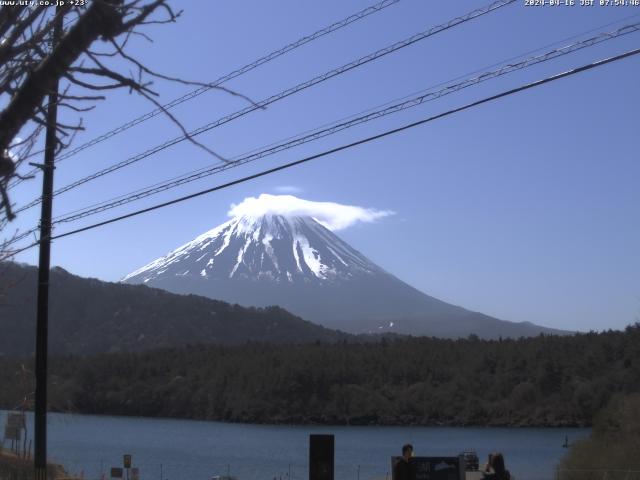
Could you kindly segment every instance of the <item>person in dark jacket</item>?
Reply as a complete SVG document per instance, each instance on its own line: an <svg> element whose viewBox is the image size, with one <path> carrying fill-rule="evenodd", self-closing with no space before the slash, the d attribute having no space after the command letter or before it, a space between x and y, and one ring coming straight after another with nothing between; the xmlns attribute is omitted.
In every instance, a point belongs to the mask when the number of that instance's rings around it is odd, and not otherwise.
<svg viewBox="0 0 640 480"><path fill-rule="evenodd" d="M492 452L488 454L488 459L483 471L485 473L492 473L492 458L495 453L493 452Z"/></svg>
<svg viewBox="0 0 640 480"><path fill-rule="evenodd" d="M413 455L413 446L410 444L405 444L402 448L402 456L396 463L394 467L394 471L393 480L410 480L409 460Z"/></svg>
<svg viewBox="0 0 640 480"><path fill-rule="evenodd" d="M510 472L506 470L504 458L502 453L495 453L490 456L490 467L491 473L485 473L483 480L511 480Z"/></svg>

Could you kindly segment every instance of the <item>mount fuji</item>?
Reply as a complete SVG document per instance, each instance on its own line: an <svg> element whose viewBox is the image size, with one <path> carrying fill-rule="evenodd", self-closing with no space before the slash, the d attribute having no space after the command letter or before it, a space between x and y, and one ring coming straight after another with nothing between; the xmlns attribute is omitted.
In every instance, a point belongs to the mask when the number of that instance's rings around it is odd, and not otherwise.
<svg viewBox="0 0 640 480"><path fill-rule="evenodd" d="M313 216L270 213L257 215L239 215L123 278L126 283L143 284L181 294L195 294L247 306L262 306L278 305L305 319L327 327L353 333L393 333L456 338L475 334L482 338L533 336L542 333L566 333L524 322L520 323L504 321L443 302L412 287L386 271L346 243Z"/></svg>

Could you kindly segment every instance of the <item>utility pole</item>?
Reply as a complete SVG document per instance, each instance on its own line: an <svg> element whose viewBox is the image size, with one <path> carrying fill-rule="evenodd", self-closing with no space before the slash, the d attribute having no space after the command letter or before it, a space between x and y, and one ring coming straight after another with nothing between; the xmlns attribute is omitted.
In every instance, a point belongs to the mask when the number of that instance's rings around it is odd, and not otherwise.
<svg viewBox="0 0 640 480"><path fill-rule="evenodd" d="M34 447L34 458L35 480L47 480L47 367L48 345L48 304L50 261L50 254L53 190L53 181L56 140L57 110L59 82L57 78L51 85L47 114L47 122L43 171L43 187L41 213L37 302L36 345L36 372ZM56 47L61 37L63 26L63 11L62 7L57 7L54 22L52 50Z"/></svg>

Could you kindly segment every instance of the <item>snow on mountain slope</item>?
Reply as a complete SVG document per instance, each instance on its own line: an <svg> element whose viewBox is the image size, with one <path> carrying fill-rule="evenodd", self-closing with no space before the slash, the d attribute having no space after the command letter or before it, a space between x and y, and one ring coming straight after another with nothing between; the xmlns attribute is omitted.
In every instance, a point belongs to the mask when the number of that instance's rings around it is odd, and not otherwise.
<svg viewBox="0 0 640 480"><path fill-rule="evenodd" d="M140 283L177 293L201 295L247 306L278 305L305 319L327 327L355 333L372 332L390 332L447 337L460 337L474 333L484 338L515 337L558 332L528 323L506 322L441 301L415 289L379 267L324 226L322 220L295 211L288 212L281 209L274 212L236 209L239 215L124 277L123 282Z"/></svg>
<svg viewBox="0 0 640 480"><path fill-rule="evenodd" d="M165 275L184 276L198 275L204 279L246 279L293 283L298 282L314 283L325 282L339 282L362 275L371 275L383 271L311 217L287 217L279 215L265 215L257 218L246 216L235 218L199 236L192 241L124 277L123 282L146 283Z"/></svg>

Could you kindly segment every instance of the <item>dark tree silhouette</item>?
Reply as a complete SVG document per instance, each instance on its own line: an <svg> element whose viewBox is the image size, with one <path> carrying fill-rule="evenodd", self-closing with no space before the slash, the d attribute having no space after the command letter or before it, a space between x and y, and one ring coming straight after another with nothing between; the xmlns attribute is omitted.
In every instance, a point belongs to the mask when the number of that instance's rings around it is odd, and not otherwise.
<svg viewBox="0 0 640 480"><path fill-rule="evenodd" d="M0 111L0 232L15 216L9 196L10 182L32 177L18 174L19 167L27 160L42 152L33 151L47 125L47 102L56 80L60 81L58 106L78 114L77 122L72 124L59 122L55 125L57 139L56 154L68 147L77 131L84 129L81 114L95 107L95 102L106 99L105 94L110 91L125 88L146 98L159 108L177 125L188 140L220 158L216 153L192 139L179 121L158 102L158 92L152 89L154 79L193 85L214 87L206 84L181 79L158 73L127 53L127 45L132 37L137 36L151 40L143 31L145 25L174 23L182 11L175 11L166 0L95 0L88 2L81 0L67 0L61 7L27 6L0 6L0 104L4 106ZM63 16L64 22L63 32L58 41L54 41L54 24L58 16ZM0 259L12 255L7 246L12 242L9 236L0 245ZM222 87L215 87L233 94L238 95Z"/></svg>

